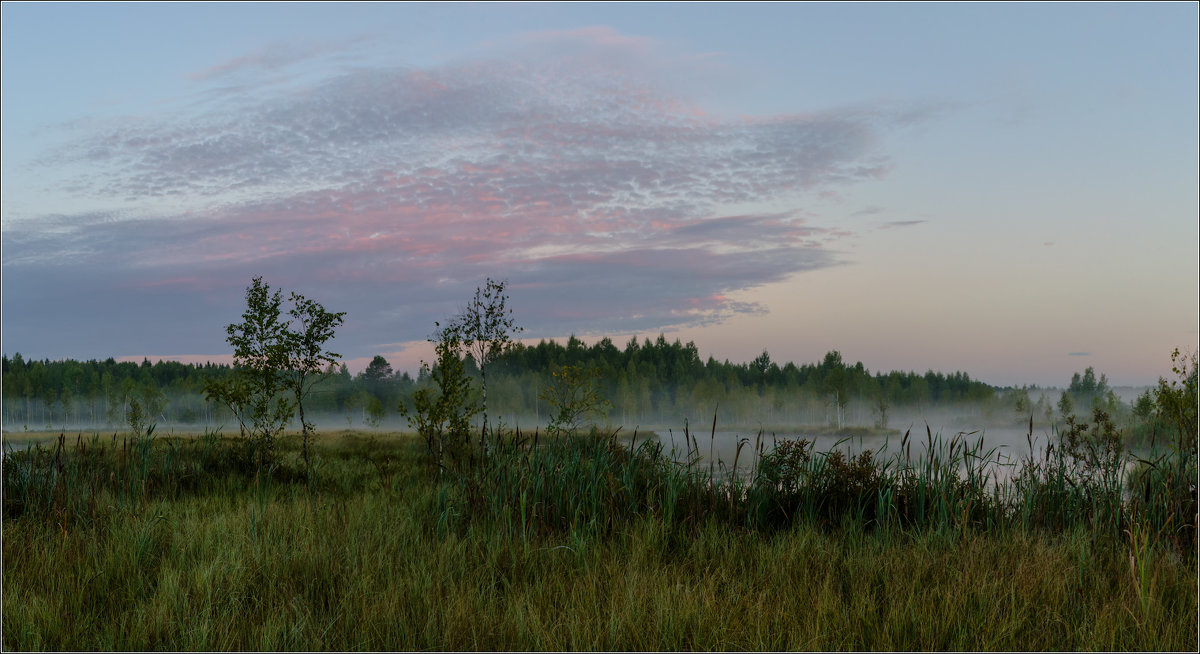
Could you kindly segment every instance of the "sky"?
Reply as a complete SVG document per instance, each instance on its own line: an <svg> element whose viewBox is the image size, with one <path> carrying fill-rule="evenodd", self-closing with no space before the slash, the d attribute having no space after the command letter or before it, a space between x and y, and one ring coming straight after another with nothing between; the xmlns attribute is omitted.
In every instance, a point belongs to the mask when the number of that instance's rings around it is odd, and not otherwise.
<svg viewBox="0 0 1200 654"><path fill-rule="evenodd" d="M509 304L524 339L677 338L720 360L748 361L766 350L774 361L817 362L832 349L874 371L962 371L989 384L1062 386L1089 365L1116 385L1147 385L1170 372L1170 352L1198 347L1198 87L1198 3L740 4L4 3L0 17L0 229L2 350L29 358L231 360L224 327L240 320L252 276L347 314L331 346L357 371L377 353L409 372L432 356L427 338L489 278L507 280Z"/></svg>

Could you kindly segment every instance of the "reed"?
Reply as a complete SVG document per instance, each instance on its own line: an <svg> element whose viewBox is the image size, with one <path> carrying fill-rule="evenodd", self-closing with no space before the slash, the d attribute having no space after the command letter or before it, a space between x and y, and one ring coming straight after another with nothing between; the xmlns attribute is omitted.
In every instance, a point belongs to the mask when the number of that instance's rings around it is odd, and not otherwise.
<svg viewBox="0 0 1200 654"><path fill-rule="evenodd" d="M328 434L314 440L309 474L298 435L281 439L279 467L261 476L239 441L211 433L196 437L62 435L53 446L6 452L4 466L3 647L24 650L386 650L971 649L1189 650L1196 645L1195 450L1179 446L1136 459L1121 455L1119 469L1091 449L1052 446L1012 463L971 433L945 437L926 429L923 447L907 432L897 448L849 455L840 444L823 453L802 439L741 438L730 470L703 460L706 447L685 423L686 451L675 457L657 437L594 431L553 436L499 431L489 453L463 451L461 465L430 466L419 437ZM749 468L736 466L751 445Z"/></svg>
<svg viewBox="0 0 1200 654"><path fill-rule="evenodd" d="M683 456L666 456L659 441L631 439L628 447L618 443L615 433L573 433L537 441L514 431L493 454L474 453L476 464L447 479L450 487L440 496L447 529L482 522L523 538L549 534L607 535L645 517L666 530L694 531L713 519L732 528L769 532L791 529L797 523L835 531L851 523L859 530L901 534L938 533L1067 533L1082 527L1094 538L1116 543L1133 530L1194 559L1196 548L1195 451L1184 448L1164 452L1149 460L1111 450L1106 453L1081 439L1078 427L1033 453L1031 426L1029 454L1022 461L1010 462L973 432L945 437L926 428L924 455L913 458L910 433L905 434L896 452L866 450L852 456L842 449L842 440L827 451L816 451L806 439L779 439L771 452L763 451L761 432L756 439L754 466L740 477L736 463L749 439L740 439L732 470L703 459L698 438L685 422ZM1127 471L1138 461L1142 466L1134 483Z"/></svg>

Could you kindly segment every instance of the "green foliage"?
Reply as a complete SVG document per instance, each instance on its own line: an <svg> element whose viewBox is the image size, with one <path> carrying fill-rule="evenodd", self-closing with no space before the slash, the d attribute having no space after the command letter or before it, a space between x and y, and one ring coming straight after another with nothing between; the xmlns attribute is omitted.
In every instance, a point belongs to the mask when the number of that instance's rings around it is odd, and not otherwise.
<svg viewBox="0 0 1200 654"><path fill-rule="evenodd" d="M385 413L385 409L382 403L377 397L369 397L365 408L368 419L368 424L373 427L378 428L382 422Z"/></svg>
<svg viewBox="0 0 1200 654"><path fill-rule="evenodd" d="M774 450L761 458L757 465L756 486L766 492L760 492L749 498L750 521L759 526L790 522L800 503L800 496L808 483L812 461L812 442L806 439L788 439L776 444Z"/></svg>
<svg viewBox="0 0 1200 654"><path fill-rule="evenodd" d="M291 388L288 377L292 354L290 348L292 340L287 324L281 317L282 291L273 291L260 277L254 277L245 294L247 307L242 316L242 322L227 325L227 341L234 349L235 375L231 378L212 381L206 389L209 396L225 403L237 418L243 434L248 436L251 457L261 467L274 463L275 440L293 416L294 403L287 393Z"/></svg>
<svg viewBox="0 0 1200 654"><path fill-rule="evenodd" d="M825 378L842 369L847 401L870 402L882 395L893 408L915 403L946 406L962 402L992 402L994 389L961 373L871 373L859 364L849 365L836 356L832 365L768 363L765 367L701 359L696 344L660 339L632 340L622 349L606 338L588 346L573 337L565 344L547 340L529 347L515 342L476 374L474 353L466 365L468 374L486 375L489 412L524 416L542 412L539 390L551 381L551 371L561 365L579 365L600 370L599 387L625 425L647 420L669 424L695 413L705 414L718 402L728 424L818 423L822 418ZM124 424L127 395L139 386L156 388L165 395L161 421L219 424L237 420L224 404L202 393L207 382L236 376L228 365L104 361L27 361L19 355L4 358L3 405L4 424L47 425L53 418L97 426ZM417 385L406 373L386 375L386 361L380 356L379 375L366 371L356 377L334 370L303 403L304 412L343 413L360 410L364 393L379 399L386 408L408 403ZM49 403L51 390L55 395L53 408ZM1039 420L1046 408L1038 405Z"/></svg>
<svg viewBox="0 0 1200 654"><path fill-rule="evenodd" d="M134 434L140 433L147 427L147 419L139 401L135 399L130 401L129 408L127 415L127 421Z"/></svg>
<svg viewBox="0 0 1200 654"><path fill-rule="evenodd" d="M746 493L746 523L760 530L779 530L799 522L837 529L849 524L860 530L969 531L991 524L994 529L1004 522L1005 509L1000 501L987 495L980 465L995 453L981 451L981 444L969 445L961 434L948 442L930 433L926 456L919 461L909 459L908 433L903 440L901 451L885 458L866 449L855 456L839 449L816 453L807 439L783 441L761 457Z"/></svg>
<svg viewBox="0 0 1200 654"><path fill-rule="evenodd" d="M1132 527L1127 532L1132 542L1147 538L1152 534L1157 539L1168 539L1174 542L1194 545L1197 537L1196 517L1200 512L1197 502L1196 483L1199 473L1197 463L1197 356L1182 354L1176 348L1172 354L1172 371L1177 379L1160 378L1154 391L1154 414L1151 418L1154 427L1165 426L1167 431L1175 431L1175 439L1169 441L1169 449L1162 453L1153 447L1149 459L1138 459L1139 464L1129 476L1127 486L1138 514L1144 516L1143 522L1148 526L1139 530ZM1145 412L1145 402L1139 397L1138 410Z"/></svg>
<svg viewBox="0 0 1200 654"><path fill-rule="evenodd" d="M411 407L402 404L398 407L401 415L408 419L410 426L425 440L428 454L441 471L449 464L460 465L470 452L470 420L479 410L477 405L472 401L470 379L466 372L462 354L464 346L460 325L452 323L443 327L435 322L439 329L431 340L435 347L436 362L433 368L422 362L422 377L427 376L432 381L432 386L424 386L415 391Z"/></svg>
<svg viewBox="0 0 1200 654"><path fill-rule="evenodd" d="M3 468L4 499L3 506L5 521L22 516L54 522L65 527L86 527L110 518L115 514L141 513L157 501L182 498L228 474L243 475L253 471L235 451L231 442L222 440L216 432L207 432L201 437L179 440L156 438L154 426L139 422L137 432L130 436L102 438L97 434L87 438L79 434L72 445L62 433L49 449L33 443L25 449L7 451Z"/></svg>
<svg viewBox="0 0 1200 654"><path fill-rule="evenodd" d="M341 355L324 349L326 342L333 338L336 328L344 322L345 312L330 313L320 304L294 292L289 296L292 306L288 312L292 324L286 325L283 334L286 357L286 385L291 389L301 422L303 437L303 456L306 466L310 464L309 447L310 435L315 427L305 419L304 401L315 385L328 377L326 370L330 369Z"/></svg>
<svg viewBox="0 0 1200 654"><path fill-rule="evenodd" d="M1025 461L1013 462L964 433L945 440L929 431L924 455L913 460L907 432L898 452L876 454L868 450L852 455L837 446L819 453L805 440L782 440L769 452L763 450L761 434L751 453L758 459L749 474L738 475L737 461L747 440L740 441L732 470L719 474L713 465L702 466L701 446L685 425L686 457L664 458L661 444L649 440L620 447L614 435L568 433L540 446L536 437L514 433L503 448L477 459L452 480L455 491L442 500L440 530L461 529L477 522L502 525L510 533L611 533L640 515L661 522L665 533L689 531L711 522L773 533L800 524L885 533L997 534L1042 532L1061 534L1084 528L1095 539L1120 547L1128 530L1153 535L1155 544L1195 557L1195 454L1168 452L1149 464L1138 479L1137 493L1131 498L1122 472L1133 459L1121 449L1122 436L1103 409L1095 408L1093 425L1070 418L1067 430L1039 456L1031 450Z"/></svg>
<svg viewBox="0 0 1200 654"><path fill-rule="evenodd" d="M334 336L335 329L343 322L345 312L327 312L322 305L297 293L291 293L289 300L291 304L285 320L282 311L283 299L281 290L272 291L261 277L254 277L245 294L247 307L242 316L243 321L226 326L227 340L234 349L234 372L228 377L208 380L206 395L227 405L238 420L242 435L248 435L251 457L261 466L275 463L274 444L298 409L303 433L303 454L306 466L309 462L309 436L312 426L304 417L304 400L314 385L326 377L326 372L340 355L325 349L325 343Z"/></svg>
<svg viewBox="0 0 1200 654"><path fill-rule="evenodd" d="M165 401L163 394L156 388L146 385L142 385L128 389L125 398L126 413L125 419L134 434L143 434L149 426L156 423L156 418L162 411Z"/></svg>
<svg viewBox="0 0 1200 654"><path fill-rule="evenodd" d="M1062 419L1067 419L1077 408L1087 411L1099 408L1114 419L1118 418L1126 409L1109 385L1106 375L1101 374L1098 379L1093 368L1088 366L1082 374L1074 373L1067 389L1060 400L1059 407Z"/></svg>
<svg viewBox="0 0 1200 654"><path fill-rule="evenodd" d="M1133 408L1133 413L1137 418L1145 420L1151 417L1155 409L1155 404L1154 393L1149 389L1138 395Z"/></svg>
<svg viewBox="0 0 1200 654"><path fill-rule="evenodd" d="M1178 447L1196 452L1198 427L1197 419L1198 403L1197 378L1197 353L1183 354L1176 348L1172 354L1172 371L1177 378L1169 381L1160 377L1155 393L1155 404L1160 415L1174 426L1178 440Z"/></svg>
<svg viewBox="0 0 1200 654"><path fill-rule="evenodd" d="M491 451L471 451L467 432L473 405L461 337L453 324L436 335L437 359L413 419L436 436L424 449L462 444L455 472L432 484L421 478L416 439L323 438L311 477L300 474L296 438L279 439L280 474L265 477L214 433L195 438L94 438L4 454L4 559L22 563L4 570L4 645L15 650L378 650L404 643L416 649L789 650L793 649L926 650L1185 650L1196 642L1195 358L1176 364L1177 383L1160 382L1154 405L1180 432L1175 446L1144 460L1122 487L1118 473L1129 461L1118 429L1103 406L1093 406L1090 426L1072 416L1064 433L1037 458L1032 451L1007 478L992 476L1002 458L961 434L947 440L927 429L926 454L913 460L907 432L897 453L817 451L804 440L784 440L768 453L759 434L748 475L700 467L700 444L684 423L688 452L682 461L665 456L657 438L622 440L595 431L546 440L498 427ZM576 388L603 378L578 362L588 351L577 343L557 370L576 369ZM619 361L619 352L600 348L605 361ZM306 481L319 493L295 492Z"/></svg>
<svg viewBox="0 0 1200 654"><path fill-rule="evenodd" d="M489 364L512 347L511 336L522 329L514 325L510 309L506 308L505 282L488 279L485 286L477 289L467 308L444 327L437 323L438 330L430 340L435 344L436 365L431 368L423 361L420 378L430 380L433 384L420 387L413 393L411 406L401 403L399 411L426 442L428 452L442 471L449 463L458 468L471 457L470 430L471 418L482 412L483 421L480 443L485 453L489 449L487 409L487 372ZM478 404L473 396L468 366L471 362L477 367L482 385Z"/></svg>
<svg viewBox="0 0 1200 654"><path fill-rule="evenodd" d="M383 356L375 355L362 374L362 379L370 384L380 384L385 382L392 376L393 371L391 366Z"/></svg>
<svg viewBox="0 0 1200 654"><path fill-rule="evenodd" d="M567 365L552 371L552 382L542 389L541 399L547 402L551 408L548 432L561 435L576 432L586 419L603 418L611 408L611 403L600 394L599 387L599 371L594 368Z"/></svg>
<svg viewBox="0 0 1200 654"><path fill-rule="evenodd" d="M1062 418L1066 419L1074 414L1074 402L1072 398L1072 395L1067 392L1063 392L1057 405Z"/></svg>
<svg viewBox="0 0 1200 654"><path fill-rule="evenodd" d="M820 364L779 364L761 355L752 362L738 364L701 359L695 343L669 342L661 334L658 339L630 340L622 350L609 339L601 339L589 347L573 337L565 344L546 340L530 346L518 345L495 361L488 378L507 376L535 389L550 383L550 373L561 365L577 365L599 370L599 388L626 425L641 421L669 424L696 413L707 413L718 402L728 424L815 424L822 419L822 406L827 404L828 417L836 425L836 416L846 412L851 402L875 405L881 395L892 408L917 403L945 406L963 402L983 404L993 401L995 390L963 373L870 373L861 363L847 364L838 352L830 352ZM534 395L526 397L522 405L504 407L509 412L534 413Z"/></svg>
<svg viewBox="0 0 1200 654"><path fill-rule="evenodd" d="M1107 412L1099 406L1093 409L1093 422L1091 426L1084 422L1078 422L1074 416L1067 416L1066 431L1060 434L1060 447L1073 464L1073 473L1088 479L1101 475L1108 477L1119 474L1119 460L1122 454L1122 438Z"/></svg>
<svg viewBox="0 0 1200 654"><path fill-rule="evenodd" d="M876 417L874 425L877 429L887 430L889 421L888 415L891 404L887 398L886 394L881 392L875 399L875 406L873 407Z"/></svg>
<svg viewBox="0 0 1200 654"><path fill-rule="evenodd" d="M1102 373L1097 381L1094 369L1088 366L1082 376L1078 373L1074 374L1067 390L1077 398L1095 399L1105 396L1109 392L1107 377Z"/></svg>
<svg viewBox="0 0 1200 654"><path fill-rule="evenodd" d="M3 631L6 651L377 651L401 649L444 651L787 651L798 650L919 651L1190 651L1196 640L1196 563L1156 544L1155 533L1136 530L1116 543L1091 539L1086 529L1048 535L1007 532L900 534L803 525L766 534L711 521L668 526L656 512L653 482L665 478L651 463L654 440L608 450L604 439L542 442L538 473L513 466L506 488L527 477L524 532L519 501L472 509L458 498L452 479L432 485L420 473L421 442L410 437L349 434L315 443L322 465L314 471L321 494L305 494L302 475L256 484L253 468L230 468L233 440L217 440L210 463L196 470L166 462L173 448L197 447L176 461L199 460L202 438L158 439L150 449L145 498L118 507L120 494L142 488L135 466L96 465L96 484L115 470L121 491L99 493L93 520L73 520L73 509L13 512L4 518ZM286 469L298 464L300 440L286 437L279 445ZM628 479L608 480L611 462L639 458ZM620 512L589 512L594 497L606 498ZM103 438L105 459L121 459L121 446ZM86 497L91 474L76 481L70 496ZM475 519L463 526L458 509L470 510ZM450 529L438 531L444 505ZM88 455L100 452L85 439ZM128 461L140 465L139 450Z"/></svg>
<svg viewBox="0 0 1200 654"><path fill-rule="evenodd" d="M1012 391L1013 405L1013 409L1018 417L1028 417L1032 415L1034 408L1029 395L1028 389L1024 387Z"/></svg>
<svg viewBox="0 0 1200 654"><path fill-rule="evenodd" d="M524 330L514 324L511 309L507 308L506 282L492 280L489 276L484 287L478 288L465 310L457 319L457 326L464 350L470 354L478 368L481 380L481 409L483 421L481 438L485 446L488 432L488 389L487 370L489 365L512 347L512 337Z"/></svg>

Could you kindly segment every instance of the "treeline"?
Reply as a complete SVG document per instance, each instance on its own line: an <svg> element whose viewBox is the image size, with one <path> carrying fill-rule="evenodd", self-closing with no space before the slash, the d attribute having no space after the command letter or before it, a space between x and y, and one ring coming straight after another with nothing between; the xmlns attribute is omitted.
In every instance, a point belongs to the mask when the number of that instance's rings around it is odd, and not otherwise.
<svg viewBox="0 0 1200 654"><path fill-rule="evenodd" d="M889 411L898 407L930 408L963 405L986 408L1008 400L1011 393L970 378L966 373L908 372L871 373L860 361L849 365L836 350L828 353L821 362L801 365L774 362L766 352L746 364L701 358L694 343L669 342L661 333L656 340L631 338L622 348L606 337L589 346L572 335L564 344L551 340L528 346L519 344L493 362L489 370L489 402L496 414L510 420L543 422L548 408L540 397L553 372L563 366L580 366L598 371L601 392L612 405L609 421L620 424L677 424L685 419L700 420L718 407L722 423L805 424L887 424ZM3 420L5 427L74 425L117 426L124 424L131 400L136 400L157 422L190 424L228 424L232 417L225 406L206 398L203 391L208 380L227 378L234 370L225 364L187 364L173 361L143 362L26 360L19 353L3 359ZM411 404L413 392L429 380L429 369L422 370L415 381L407 372L394 372L383 356L376 356L363 372L352 377L344 365L330 368L305 405L315 414L346 420L347 425L400 425L398 407ZM466 360L468 375L479 376L473 360Z"/></svg>
<svg viewBox="0 0 1200 654"><path fill-rule="evenodd" d="M69 425L118 426L125 423L131 402L136 400L156 422L190 424L219 424L232 419L227 407L206 397L203 389L209 381L229 378L234 371L230 365L210 363L196 364L167 361L118 362L111 358L104 360L26 360L19 352L11 358L2 355L3 379L3 423L7 428ZM407 373L394 374L381 356L357 377L352 377L344 365L327 371L328 377L312 395L311 404L315 411L343 413L381 409L384 401L394 404L402 396L410 393L415 384Z"/></svg>
<svg viewBox="0 0 1200 654"><path fill-rule="evenodd" d="M863 423L870 421L886 423L889 409L902 405L923 408L961 404L983 405L996 400L998 390L959 371L949 375L931 371L921 374L910 372L871 373L860 361L849 365L838 351L828 352L820 363L799 365L772 361L767 351L748 363L721 362L712 357L702 360L694 343L669 342L661 333L655 341L630 339L622 349L607 337L589 346L573 336L564 344L545 340L533 346L518 345L496 362L495 396L511 410L519 407L524 414L537 414L537 389L544 385L547 373L560 366L579 366L598 369L603 393L613 404L612 420L626 425L639 419L669 425L688 417L698 420L718 407L723 422L753 422L771 424Z"/></svg>
<svg viewBox="0 0 1200 654"><path fill-rule="evenodd" d="M172 361L144 362L117 362L112 357L103 361L49 360L26 360L19 352L10 359L3 354L3 421L6 426L23 425L32 426L65 424L112 425L123 424L130 400L142 402L156 415L164 413L170 404L171 417L177 422L203 422L215 407L203 399L202 393L206 380L228 376L232 370L229 366L210 363L188 364Z"/></svg>

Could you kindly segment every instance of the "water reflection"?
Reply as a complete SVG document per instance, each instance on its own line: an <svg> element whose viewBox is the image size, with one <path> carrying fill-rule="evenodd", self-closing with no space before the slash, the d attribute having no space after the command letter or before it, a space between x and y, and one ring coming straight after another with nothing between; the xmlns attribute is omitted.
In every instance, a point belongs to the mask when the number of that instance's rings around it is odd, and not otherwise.
<svg viewBox="0 0 1200 654"><path fill-rule="evenodd" d="M898 458L909 465L918 466L932 454L944 460L957 458L960 477L969 472L962 456L963 447L974 454L971 465L975 472L992 483L1003 483L1012 478L1029 462L1045 463L1048 443L1057 443L1057 434L1009 427L995 427L983 429L943 431L922 425L885 434L837 435L799 428L789 431L760 432L748 431L685 432L668 428L657 432L665 454L680 464L686 464L691 455L694 467L711 467L719 477L731 476L735 463L738 476L750 475L762 456L773 452L780 441L806 439L813 443L812 453L840 451L852 457L870 449L878 462Z"/></svg>

